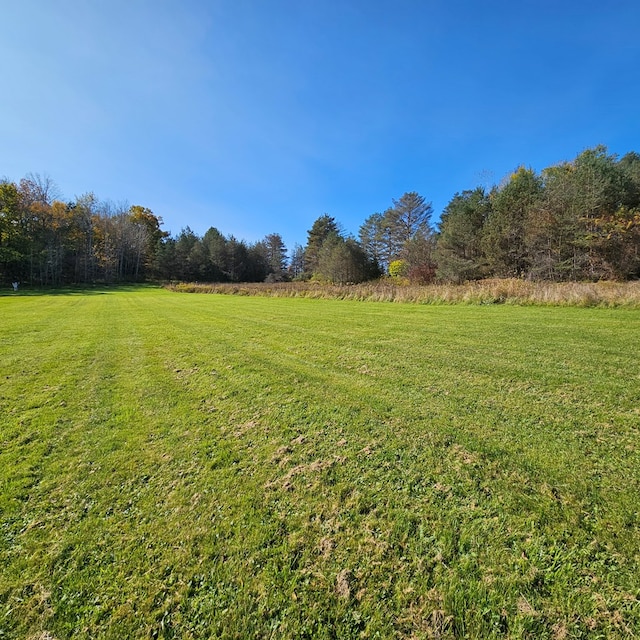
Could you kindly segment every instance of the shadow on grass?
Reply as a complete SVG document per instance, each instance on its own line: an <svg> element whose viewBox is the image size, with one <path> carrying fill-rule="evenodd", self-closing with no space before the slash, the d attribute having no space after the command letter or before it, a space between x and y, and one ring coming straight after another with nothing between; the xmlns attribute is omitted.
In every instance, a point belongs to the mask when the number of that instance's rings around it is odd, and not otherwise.
<svg viewBox="0 0 640 640"><path fill-rule="evenodd" d="M99 295L113 294L119 292L132 292L151 289L157 289L160 285L148 284L117 284L109 285L102 284L98 285L74 286L66 286L57 288L49 287L21 287L15 292L10 286L8 290L0 289L0 297L22 297L45 296L76 296Z"/></svg>

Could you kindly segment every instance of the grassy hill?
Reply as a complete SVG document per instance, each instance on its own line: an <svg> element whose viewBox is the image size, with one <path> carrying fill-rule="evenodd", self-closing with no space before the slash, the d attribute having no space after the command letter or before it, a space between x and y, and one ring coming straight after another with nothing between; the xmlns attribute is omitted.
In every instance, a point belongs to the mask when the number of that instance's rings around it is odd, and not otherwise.
<svg viewBox="0 0 640 640"><path fill-rule="evenodd" d="M502 305L428 306L330 300L179 294L149 288L46 295L0 296L0 638L60 639L65 638L626 638L640 633L640 312L632 309L525 307Z"/></svg>

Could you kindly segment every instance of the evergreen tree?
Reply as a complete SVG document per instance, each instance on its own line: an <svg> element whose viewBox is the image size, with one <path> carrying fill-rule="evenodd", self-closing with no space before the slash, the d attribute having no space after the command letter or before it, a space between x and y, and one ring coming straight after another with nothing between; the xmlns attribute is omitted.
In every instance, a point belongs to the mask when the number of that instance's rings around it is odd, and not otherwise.
<svg viewBox="0 0 640 640"><path fill-rule="evenodd" d="M409 241L419 233L426 237L430 235L433 231L431 227L430 220L433 212L431 203L427 203L424 197L415 192L407 192L397 200L393 200L393 206L384 213L383 226L388 228L386 241L389 245L388 252L390 258L402 258L403 251Z"/></svg>
<svg viewBox="0 0 640 640"><path fill-rule="evenodd" d="M287 252L286 247L282 238L278 233L271 233L264 238L263 242L265 249L265 257L267 269L267 273L273 281L280 281L285 279L287 264Z"/></svg>
<svg viewBox="0 0 640 640"><path fill-rule="evenodd" d="M291 254L288 270L288 274L291 279L298 279L303 277L305 264L304 258L305 256L305 249L299 244L295 244Z"/></svg>
<svg viewBox="0 0 640 640"><path fill-rule="evenodd" d="M228 280L227 271L228 255L227 244L227 240L219 230L211 226L205 233L202 241L207 253L207 261L206 278L208 281L221 282Z"/></svg>
<svg viewBox="0 0 640 640"><path fill-rule="evenodd" d="M315 221L308 233L307 244L305 248L305 272L310 276L314 274L318 267L322 246L330 235L339 235L339 230L335 219L327 214L324 214Z"/></svg>
<svg viewBox="0 0 640 640"><path fill-rule="evenodd" d="M385 271L394 260L408 260L408 253L411 241L416 240L412 254L414 262L413 269L424 270L426 263L418 264L418 256L422 255L427 262L431 263L430 251L426 252L429 256L425 255L425 249L429 246L433 231L430 222L432 214L432 205L426 202L424 197L415 192L407 192L398 200L393 200L393 206L386 210L384 214L376 213L365 220L359 231L361 243L370 260L376 263ZM418 244L422 248L421 252L416 251Z"/></svg>
<svg viewBox="0 0 640 640"><path fill-rule="evenodd" d="M533 170L520 167L510 177L507 183L502 188L494 190L491 194L491 210L484 226L482 242L482 248L487 260L490 273L497 276L520 277L527 273L529 263L525 240L525 231L530 211L537 205L542 195L542 180Z"/></svg>
<svg viewBox="0 0 640 640"><path fill-rule="evenodd" d="M440 280L458 283L483 277L485 272L485 260L481 245L482 232L484 224L490 213L491 207L489 199L483 188L479 187L474 190L456 194L446 207L441 217L440 225L436 248L437 275Z"/></svg>
<svg viewBox="0 0 640 640"><path fill-rule="evenodd" d="M374 213L366 219L359 229L359 235L361 246L371 260L385 270L388 268L388 253L386 250L388 244L385 233L387 229L385 225L384 215L380 213Z"/></svg>
<svg viewBox="0 0 640 640"><path fill-rule="evenodd" d="M320 251L315 277L337 284L358 283L376 276L375 265L371 262L360 244L353 238L343 238L339 233L332 233L324 241Z"/></svg>

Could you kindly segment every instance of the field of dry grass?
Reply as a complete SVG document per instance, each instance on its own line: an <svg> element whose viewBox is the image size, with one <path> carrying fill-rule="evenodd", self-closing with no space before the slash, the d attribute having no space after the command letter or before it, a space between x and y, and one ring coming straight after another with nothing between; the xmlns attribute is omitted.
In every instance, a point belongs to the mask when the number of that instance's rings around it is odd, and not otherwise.
<svg viewBox="0 0 640 640"><path fill-rule="evenodd" d="M228 283L182 283L166 285L172 291L190 293L211 293L254 296L318 298L427 304L497 304L640 308L640 282L582 282L544 283L513 279L488 279L459 285L437 284L420 286L394 282L389 280L353 285L330 285L313 282L261 283L232 284Z"/></svg>

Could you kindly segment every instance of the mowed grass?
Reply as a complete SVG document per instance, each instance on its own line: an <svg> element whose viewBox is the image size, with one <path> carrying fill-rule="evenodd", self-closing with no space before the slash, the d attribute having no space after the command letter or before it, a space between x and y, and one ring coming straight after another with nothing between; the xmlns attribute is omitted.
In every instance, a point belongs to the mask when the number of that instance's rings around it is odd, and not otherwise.
<svg viewBox="0 0 640 640"><path fill-rule="evenodd" d="M628 638L640 634L640 312L632 310L494 306L429 306L327 300L188 295L150 288L61 295L0 297L0 638L469 638Z"/></svg>

